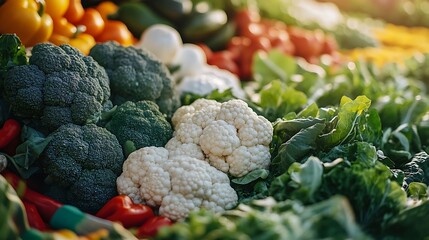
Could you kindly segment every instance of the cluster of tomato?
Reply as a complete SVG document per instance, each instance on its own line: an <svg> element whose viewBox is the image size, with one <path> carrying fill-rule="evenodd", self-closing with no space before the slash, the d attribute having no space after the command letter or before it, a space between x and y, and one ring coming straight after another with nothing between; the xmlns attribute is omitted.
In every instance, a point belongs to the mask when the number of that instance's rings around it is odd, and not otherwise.
<svg viewBox="0 0 429 240"><path fill-rule="evenodd" d="M258 12L247 9L236 12L234 20L237 26L237 36L233 37L229 42L226 49L218 52L211 52L205 47L208 63L230 71L238 76L243 80L250 79L252 75L252 63L254 54L258 51L266 52L272 49L278 49L285 54L304 58L309 62L314 63L318 61L321 55L327 54L336 56L338 47L334 38L319 30L312 31L296 27L290 27L280 21L264 19L261 18Z"/></svg>
<svg viewBox="0 0 429 240"><path fill-rule="evenodd" d="M94 46L96 42L103 42L111 40L114 40L125 46L132 45L134 41L133 36L124 23L108 19L108 15L113 13L117 10L117 6L111 2L103 2L93 8L83 8L81 0L46 0L47 13L51 15L54 21L53 33L49 39L49 41L57 45L64 44L69 44L81 50L84 54L88 54L90 49ZM52 12L48 10L52 8Z"/></svg>

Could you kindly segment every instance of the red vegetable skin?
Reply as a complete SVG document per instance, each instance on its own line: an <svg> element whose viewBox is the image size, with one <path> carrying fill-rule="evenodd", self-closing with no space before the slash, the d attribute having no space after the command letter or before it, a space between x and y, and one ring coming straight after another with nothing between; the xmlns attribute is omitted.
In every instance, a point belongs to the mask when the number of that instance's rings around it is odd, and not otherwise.
<svg viewBox="0 0 429 240"><path fill-rule="evenodd" d="M238 65L234 62L233 58L233 54L229 51L226 50L222 51L213 53L211 57L207 61L208 64L218 66L220 69L224 69L238 76L239 74L239 70Z"/></svg>
<svg viewBox="0 0 429 240"><path fill-rule="evenodd" d="M1 151L9 155L10 156L14 156L16 154L16 150L17 148L22 142L19 136L15 138L10 142L3 148L2 147Z"/></svg>
<svg viewBox="0 0 429 240"><path fill-rule="evenodd" d="M125 195L120 195L115 197L110 200L97 212L96 217L103 218L112 221L116 222L120 222L125 228L135 227L140 226L149 219L153 218L155 216L152 209L148 206L143 204L134 204L132 200L129 196Z"/></svg>
<svg viewBox="0 0 429 240"><path fill-rule="evenodd" d="M295 47L295 55L304 58L308 60L314 57L317 57L321 55L323 50L323 45L324 37L323 33L319 32L313 32L297 28L291 28L289 31L289 35L291 40Z"/></svg>
<svg viewBox="0 0 429 240"><path fill-rule="evenodd" d="M37 192L28 188L27 188L22 200L27 201L32 203L35 205L39 212L41 217L47 222L49 222L52 217L59 208L63 206L64 205L51 198Z"/></svg>
<svg viewBox="0 0 429 240"><path fill-rule="evenodd" d="M34 204L26 201L23 201L23 202L27 216L27 217L29 224L31 227L41 231L45 231L49 230L49 227L48 226L43 220L39 213L39 212Z"/></svg>
<svg viewBox="0 0 429 240"><path fill-rule="evenodd" d="M235 22L237 25L240 31L247 26L252 23L257 23L261 21L261 18L258 12L248 9L245 9L237 11L234 17Z"/></svg>
<svg viewBox="0 0 429 240"><path fill-rule="evenodd" d="M7 171L1 173L9 183L16 191L19 197L24 201L34 204L43 220L48 223L52 217L57 210L63 205L55 200L28 188L26 182L18 176L12 172Z"/></svg>
<svg viewBox="0 0 429 240"><path fill-rule="evenodd" d="M5 147L15 139L19 137L21 129L19 122L13 119L9 119L4 122L3 126L0 130L0 149L2 149Z"/></svg>
<svg viewBox="0 0 429 240"><path fill-rule="evenodd" d="M136 234L138 238L151 237L155 236L161 227L169 226L173 224L172 220L166 217L162 216L157 216L150 219L146 222L140 227L138 229Z"/></svg>
<svg viewBox="0 0 429 240"><path fill-rule="evenodd" d="M227 49L232 55L232 59L237 62L240 58L241 53L250 47L251 41L250 39L246 37L236 36L230 40L228 44Z"/></svg>

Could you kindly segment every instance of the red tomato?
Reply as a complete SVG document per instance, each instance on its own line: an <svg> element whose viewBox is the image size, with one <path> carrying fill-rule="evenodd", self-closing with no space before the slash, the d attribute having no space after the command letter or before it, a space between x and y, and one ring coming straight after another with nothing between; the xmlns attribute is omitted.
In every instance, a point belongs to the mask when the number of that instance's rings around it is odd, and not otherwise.
<svg viewBox="0 0 429 240"><path fill-rule="evenodd" d="M252 76L252 69L253 57L256 51L255 49L251 48L244 50L241 55L240 62L239 60L239 65L240 75L239 75L241 80L250 80Z"/></svg>
<svg viewBox="0 0 429 240"><path fill-rule="evenodd" d="M267 52L268 51L272 48L271 44L268 38L264 37L258 37L260 38L255 38L251 40L251 42L250 46L242 49L239 60L238 61L239 65L240 79L246 80L250 80L252 76L252 71L253 57L256 52L259 51Z"/></svg>
<svg viewBox="0 0 429 240"><path fill-rule="evenodd" d="M272 44L272 48L278 49L282 52L287 55L295 55L295 47L291 41L289 40L275 39Z"/></svg>
<svg viewBox="0 0 429 240"><path fill-rule="evenodd" d="M256 23L260 22L261 19L259 13L256 11L255 11L248 9L243 9L236 12L234 18L235 22L237 25L238 29L242 29L246 27L251 23Z"/></svg>
<svg viewBox="0 0 429 240"><path fill-rule="evenodd" d="M269 50L272 48L270 40L266 37L260 37L252 40L250 47L256 50L268 51Z"/></svg>
<svg viewBox="0 0 429 240"><path fill-rule="evenodd" d="M323 43L323 48L322 53L325 54L331 54L337 50L338 48L337 42L335 40L332 36L326 36Z"/></svg>
<svg viewBox="0 0 429 240"><path fill-rule="evenodd" d="M142 226L138 228L137 233L137 237L152 237L156 235L158 231L161 227L168 226L173 224L173 221L168 218L161 216L156 216L146 221Z"/></svg>
<svg viewBox="0 0 429 240"><path fill-rule="evenodd" d="M206 62L210 65L214 65L222 69L228 70L230 72L238 76L239 76L239 70L238 65L234 62L232 53L228 51L222 51L218 52L215 52L210 59Z"/></svg>
<svg viewBox="0 0 429 240"><path fill-rule="evenodd" d="M295 28L288 32L290 33L289 34L290 38L295 47L295 55L298 56L302 57L306 59L310 59L311 57L318 56L321 54L322 50L322 43L320 39L320 35L316 35L309 31L304 30Z"/></svg>
<svg viewBox="0 0 429 240"><path fill-rule="evenodd" d="M267 30L266 37L273 43L274 40L278 39L285 40L289 40L289 35L287 31L284 29L270 28L268 29Z"/></svg>
<svg viewBox="0 0 429 240"><path fill-rule="evenodd" d="M241 29L239 33L241 37L242 36L247 37L251 39L257 38L265 35L266 34L266 30L264 26L258 23L252 23Z"/></svg>
<svg viewBox="0 0 429 240"><path fill-rule="evenodd" d="M267 28L273 28L279 30L286 30L287 27L286 24L280 21L276 20L267 19L263 19L260 21L260 25L261 24Z"/></svg>
<svg viewBox="0 0 429 240"><path fill-rule="evenodd" d="M240 57L242 51L250 47L251 43L251 41L249 38L245 37L234 36L229 42L227 46L227 50L232 53L232 57L234 61L238 61Z"/></svg>

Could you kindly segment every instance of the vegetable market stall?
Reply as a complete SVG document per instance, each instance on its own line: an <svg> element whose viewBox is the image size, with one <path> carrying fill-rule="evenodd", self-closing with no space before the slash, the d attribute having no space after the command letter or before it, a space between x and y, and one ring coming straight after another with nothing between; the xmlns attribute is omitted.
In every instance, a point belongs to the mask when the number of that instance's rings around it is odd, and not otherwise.
<svg viewBox="0 0 429 240"><path fill-rule="evenodd" d="M154 1L4 0L0 2L0 178L0 239L7 239L409 239L424 239L429 237L427 225L429 214L429 143L428 50L426 46L429 30L414 21L394 22L387 16L380 16L378 11L350 12L354 5L346 6L311 0L300 1L282 0L265 1L223 0L219 1L163 0Z"/></svg>

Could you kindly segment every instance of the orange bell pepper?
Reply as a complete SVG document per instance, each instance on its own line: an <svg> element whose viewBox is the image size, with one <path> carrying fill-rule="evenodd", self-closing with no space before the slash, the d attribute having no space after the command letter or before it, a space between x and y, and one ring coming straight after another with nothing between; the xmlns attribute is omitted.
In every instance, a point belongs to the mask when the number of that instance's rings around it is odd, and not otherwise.
<svg viewBox="0 0 429 240"><path fill-rule="evenodd" d="M33 46L38 43L47 41L51 35L53 30L53 22L51 16L45 13L45 2L42 0L8 0L0 6L0 33L16 33L25 47Z"/></svg>
<svg viewBox="0 0 429 240"><path fill-rule="evenodd" d="M59 34L53 33L49 41L56 45L67 44L68 44L80 50L83 54L88 55L90 50L96 43L94 37L88 34L84 33L80 33L75 36L70 38Z"/></svg>
<svg viewBox="0 0 429 240"><path fill-rule="evenodd" d="M135 40L132 34L128 29L124 23L119 21L113 20L106 20L104 29L101 34L97 36L96 41L98 42L115 41L122 45L127 46L134 44Z"/></svg>
<svg viewBox="0 0 429 240"><path fill-rule="evenodd" d="M85 33L92 35L93 37L97 37L103 30L105 26L105 22L99 12L94 8L86 8L83 17L78 21L77 25L82 25L86 27L86 29Z"/></svg>
<svg viewBox="0 0 429 240"><path fill-rule="evenodd" d="M54 27L54 31L49 40L51 42L56 45L68 44L80 50L83 54L88 55L90 50L96 43L94 37L89 34L83 32L86 29L82 29L70 23L64 18L61 19L55 22Z"/></svg>
<svg viewBox="0 0 429 240"><path fill-rule="evenodd" d="M108 20L108 16L117 12L118 8L118 6L114 3L110 1L104 1L100 3L96 6L96 8L99 12L104 20L106 21Z"/></svg>
<svg viewBox="0 0 429 240"><path fill-rule="evenodd" d="M85 11L82 5L81 0L70 0L68 8L66 12L63 17L67 19L70 22L74 24L78 22L83 16Z"/></svg>

